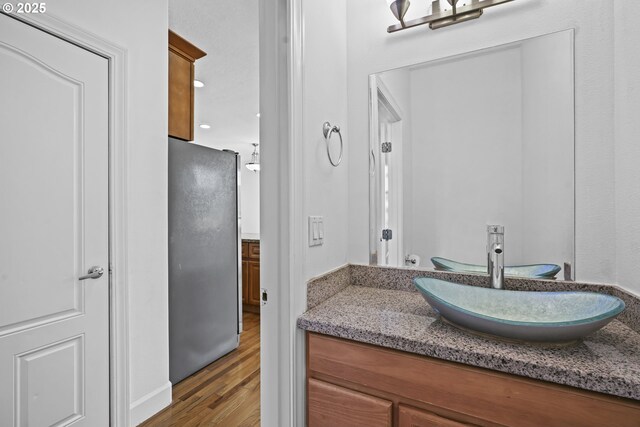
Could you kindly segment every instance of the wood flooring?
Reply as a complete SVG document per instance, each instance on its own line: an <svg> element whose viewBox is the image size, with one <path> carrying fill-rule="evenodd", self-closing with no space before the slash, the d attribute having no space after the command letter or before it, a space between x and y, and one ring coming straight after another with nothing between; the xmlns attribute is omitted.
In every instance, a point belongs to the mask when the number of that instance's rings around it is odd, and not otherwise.
<svg viewBox="0 0 640 427"><path fill-rule="evenodd" d="M238 349L230 353L177 384L173 385L173 401L171 405L141 425L143 427L182 427L205 426L246 427L260 426L260 318L258 314L244 312L243 317L243 331Z"/></svg>

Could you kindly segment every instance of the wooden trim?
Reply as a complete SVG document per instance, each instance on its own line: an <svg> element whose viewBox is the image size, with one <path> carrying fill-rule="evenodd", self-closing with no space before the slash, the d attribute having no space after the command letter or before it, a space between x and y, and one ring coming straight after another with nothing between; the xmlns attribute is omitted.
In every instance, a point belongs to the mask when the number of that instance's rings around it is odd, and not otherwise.
<svg viewBox="0 0 640 427"><path fill-rule="evenodd" d="M169 49L186 58L191 62L195 62L196 60L206 56L206 52L200 49L182 37L171 30L168 30L168 37Z"/></svg>
<svg viewBox="0 0 640 427"><path fill-rule="evenodd" d="M607 395L470 366L312 333L308 333L308 376L343 386L348 383L354 384L350 388L375 396L389 399L389 395L396 396L393 403L410 405L453 420L481 425L554 426L578 425L583 426L615 425L619 427L640 425L640 403L636 401Z"/></svg>

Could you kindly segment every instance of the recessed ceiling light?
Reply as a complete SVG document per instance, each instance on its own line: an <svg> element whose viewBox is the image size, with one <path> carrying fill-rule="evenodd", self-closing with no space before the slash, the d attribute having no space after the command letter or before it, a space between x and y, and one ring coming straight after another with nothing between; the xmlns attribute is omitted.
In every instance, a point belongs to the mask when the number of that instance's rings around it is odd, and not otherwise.
<svg viewBox="0 0 640 427"><path fill-rule="evenodd" d="M211 127L210 125L206 124L200 124L199 127L203 129L210 129Z"/></svg>
<svg viewBox="0 0 640 427"><path fill-rule="evenodd" d="M260 118L260 113L257 113L256 116L258 118Z"/></svg>
<svg viewBox="0 0 640 427"><path fill-rule="evenodd" d="M196 80L194 80L194 87L199 88L201 88L205 86L205 85L202 81Z"/></svg>

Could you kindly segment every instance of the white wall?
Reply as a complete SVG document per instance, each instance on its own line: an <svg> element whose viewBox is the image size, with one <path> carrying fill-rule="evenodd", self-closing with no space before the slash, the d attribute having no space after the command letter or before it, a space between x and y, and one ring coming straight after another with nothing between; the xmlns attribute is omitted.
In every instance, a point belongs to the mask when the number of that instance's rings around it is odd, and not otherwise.
<svg viewBox="0 0 640 427"><path fill-rule="evenodd" d="M348 208L349 151L352 146L359 146L359 142L352 140L347 120L347 0L302 0L302 10L304 23L303 48L304 61L303 68L303 137L301 141L304 161L304 201L305 231L307 226L306 219L309 215L323 216L325 233L323 246L310 247L305 243L304 277L310 278L331 270L346 263L349 237ZM341 127L345 148L343 163L336 168L331 166L327 157L325 141L322 132L322 125L326 120ZM332 139L332 148L337 147L338 139L335 134ZM360 137L366 145L366 133ZM368 194L368 186L362 190ZM337 158L337 149L333 155ZM364 256L368 253L365 247Z"/></svg>
<svg viewBox="0 0 640 427"><path fill-rule="evenodd" d="M242 158L241 175L241 220L242 234L260 234L260 173L250 171L245 167L245 163L250 160L250 156Z"/></svg>
<svg viewBox="0 0 640 427"><path fill-rule="evenodd" d="M439 256L464 262L481 264L486 262L486 224L503 224L507 230L505 260L509 265L522 263L522 116L521 49L512 47L463 58L456 58L411 70L412 101L411 105L412 129L413 194L407 197L413 201L413 227L403 232L413 236L413 245L406 250L421 256L425 267L430 266L429 257ZM459 196L462 188L466 196Z"/></svg>
<svg viewBox="0 0 640 427"><path fill-rule="evenodd" d="M522 42L523 140L523 188L522 192L523 206L522 212L523 236L523 261L529 263L555 263L561 266L566 262L573 262L574 244L574 139L573 58L568 54L572 49L571 32L562 32L546 37L539 37Z"/></svg>
<svg viewBox="0 0 640 427"><path fill-rule="evenodd" d="M640 15L640 2L629 0L614 0L615 20L615 63L615 144L616 221L617 281L640 296L640 122L639 118L640 106L640 55L637 50L640 45L640 30L637 20Z"/></svg>
<svg viewBox="0 0 640 427"><path fill-rule="evenodd" d="M127 49L128 55L127 105L129 197L127 210L128 218L128 247L130 335L130 358L132 421L140 421L170 403L171 397L168 368L167 207L167 45L168 13L167 0L142 0L131 2L127 0L93 1L58 0L47 4L47 13Z"/></svg>
<svg viewBox="0 0 640 427"><path fill-rule="evenodd" d="M616 282L616 226L614 178L617 174L622 179L637 177L637 172L628 172L632 175L614 172L613 115L614 96L613 3L591 0L565 0L561 2L552 0L518 1L489 9L479 20L433 31L426 26L392 34L386 33L386 27L396 20L384 5L373 5L369 0L349 0L347 5L348 23L348 71L350 152L349 175L349 258L351 262L368 263L368 243L368 83L367 76L373 73L571 28L576 28L576 75L576 274L581 280ZM630 56L633 51L630 42L623 51ZM624 9L632 1L625 1L619 15L627 13ZM626 107L631 111L635 100L630 99ZM626 280L619 283L626 287L634 286ZM630 135L638 135L630 130L633 124L628 123Z"/></svg>

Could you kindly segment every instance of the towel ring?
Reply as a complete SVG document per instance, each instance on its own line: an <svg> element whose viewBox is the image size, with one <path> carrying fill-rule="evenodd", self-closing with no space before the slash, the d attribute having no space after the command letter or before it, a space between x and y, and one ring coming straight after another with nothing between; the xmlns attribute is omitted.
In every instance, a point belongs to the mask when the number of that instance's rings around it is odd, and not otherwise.
<svg viewBox="0 0 640 427"><path fill-rule="evenodd" d="M328 122L323 123L323 132L325 139L327 151L327 155L330 162L332 166L337 167L341 162L343 155L343 139L340 130L340 126L333 126ZM340 154L337 162L334 162L331 156L329 148L329 143L333 132L336 132L340 139Z"/></svg>

